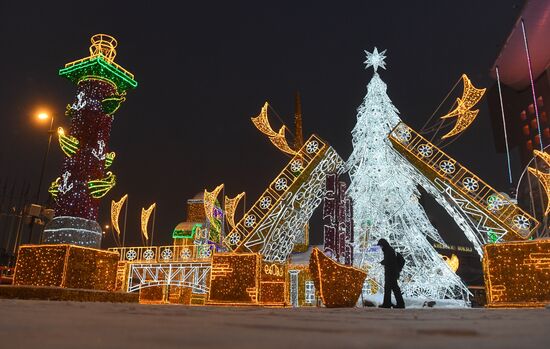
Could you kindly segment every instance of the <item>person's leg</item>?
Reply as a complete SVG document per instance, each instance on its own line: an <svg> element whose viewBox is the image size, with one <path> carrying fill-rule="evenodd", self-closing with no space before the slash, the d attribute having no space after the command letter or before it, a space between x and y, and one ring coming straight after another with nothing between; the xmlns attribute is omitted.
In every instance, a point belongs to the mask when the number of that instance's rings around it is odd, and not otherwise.
<svg viewBox="0 0 550 349"><path fill-rule="evenodd" d="M398 280L397 279L393 279L395 280L392 286L392 288L394 295L396 299L396 304L395 308L405 308L405 306L404 302L400 288L398 284Z"/></svg>
<svg viewBox="0 0 550 349"><path fill-rule="evenodd" d="M390 278L385 276L384 287L384 299L383 304L379 307L384 307L389 308L392 306L391 299L391 297L392 287Z"/></svg>

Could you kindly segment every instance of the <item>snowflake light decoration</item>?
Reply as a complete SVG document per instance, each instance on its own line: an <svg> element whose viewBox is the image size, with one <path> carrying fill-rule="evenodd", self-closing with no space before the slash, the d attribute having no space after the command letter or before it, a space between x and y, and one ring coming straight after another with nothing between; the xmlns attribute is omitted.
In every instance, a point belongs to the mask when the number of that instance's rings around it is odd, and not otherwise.
<svg viewBox="0 0 550 349"><path fill-rule="evenodd" d="M377 72L378 67L383 68L381 69L386 69L384 59L385 61L386 55L385 57L386 50L379 52L378 51L377 47L375 47L372 53L365 50L365 54L366 52L367 58L364 63L366 64L366 68L368 68L372 66L375 72Z"/></svg>

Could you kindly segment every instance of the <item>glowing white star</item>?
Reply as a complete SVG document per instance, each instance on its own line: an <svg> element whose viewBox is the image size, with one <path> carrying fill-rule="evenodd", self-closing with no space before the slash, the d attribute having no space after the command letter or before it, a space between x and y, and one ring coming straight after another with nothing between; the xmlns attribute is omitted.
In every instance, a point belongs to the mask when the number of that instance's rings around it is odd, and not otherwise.
<svg viewBox="0 0 550 349"><path fill-rule="evenodd" d="M385 64L384 59L387 57L383 54L385 54L386 50L379 52L378 51L377 47L375 47L372 53L365 50L364 52L366 53L367 57L366 61L363 63L366 63L366 68L372 66L375 72L377 71L378 67L385 69Z"/></svg>

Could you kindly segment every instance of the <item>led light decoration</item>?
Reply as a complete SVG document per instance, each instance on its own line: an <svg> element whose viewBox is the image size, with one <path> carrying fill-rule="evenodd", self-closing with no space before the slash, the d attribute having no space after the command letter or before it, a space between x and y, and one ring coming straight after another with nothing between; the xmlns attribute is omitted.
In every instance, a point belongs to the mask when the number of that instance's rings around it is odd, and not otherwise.
<svg viewBox="0 0 550 349"><path fill-rule="evenodd" d="M450 257L443 255L441 255L441 256L449 266L452 271L456 273L458 269L460 264L459 262L459 258L454 254L453 253L451 257Z"/></svg>
<svg viewBox="0 0 550 349"><path fill-rule="evenodd" d="M105 169L109 168L112 164L116 156L116 153L114 152L110 152L106 154L105 159Z"/></svg>
<svg viewBox="0 0 550 349"><path fill-rule="evenodd" d="M66 136L63 128L59 126L58 131L58 138L60 146L64 154L69 157L72 157L78 150L79 141L74 137L70 136Z"/></svg>
<svg viewBox="0 0 550 349"><path fill-rule="evenodd" d="M324 237L324 253L336 261L348 265L353 265L353 246L354 242L353 225L353 208L351 200L346 193L347 185L344 181L339 181L339 177L337 173L331 173L326 176L326 193L323 202L323 215L324 225L323 229Z"/></svg>
<svg viewBox="0 0 550 349"><path fill-rule="evenodd" d="M542 239L541 240L509 242L497 244L489 244L484 246L484 252L483 267L488 307L542 307L550 303L550 240Z"/></svg>
<svg viewBox="0 0 550 349"><path fill-rule="evenodd" d="M45 227L42 241L47 242L60 241L60 235L69 240L63 242L77 244L92 243L96 247L100 246L102 230L97 221L100 204L100 200L115 183L115 176L106 170L112 163L115 154L109 150L109 141L114 113L125 99L126 91L138 86L132 74L114 62L117 43L113 37L103 34L98 34L91 37L90 56L67 64L58 74L73 82L77 87L74 101L68 105L66 114L71 120L70 131L58 133L60 144L66 156L63 163L62 178L57 189L56 207L55 211L57 216Z"/></svg>
<svg viewBox="0 0 550 349"><path fill-rule="evenodd" d="M454 204L454 208L448 208L448 204L442 204L465 231L466 235L481 256L483 245L492 241L496 242L527 239L536 231L539 222L499 192L494 189L472 172L402 122L399 122L388 137L395 149L407 159L415 170L411 177L431 194L437 197L436 191L443 194ZM428 158L419 153L417 144L425 144L430 146L433 155ZM451 174L439 165L444 161L451 162L454 170ZM400 135L405 128L411 136L406 142ZM437 202L442 203L446 199L440 198ZM471 228L465 228L461 220ZM462 217L457 217L457 213Z"/></svg>
<svg viewBox="0 0 550 349"><path fill-rule="evenodd" d="M253 123L260 132L264 133L277 148L282 151L293 156L296 155L296 151L291 148L286 141L286 137L285 133L286 127L285 125L282 126L278 133L274 131L270 125L268 118L268 114L267 110L269 106L268 102L265 103L261 110L260 114L256 117L252 117L251 119Z"/></svg>
<svg viewBox="0 0 550 349"><path fill-rule="evenodd" d="M19 248L14 278L14 285L45 286L51 286L67 288L114 291L115 285L117 265L119 257L117 253L71 245L58 244L54 245L24 245Z"/></svg>
<svg viewBox="0 0 550 349"><path fill-rule="evenodd" d="M111 171L107 172L107 177L99 180L93 180L88 182L88 186L91 196L96 199L102 198L104 196L116 185L116 177Z"/></svg>
<svg viewBox="0 0 550 349"><path fill-rule="evenodd" d="M547 200L547 206L545 212L545 216L549 214L550 210L550 173L541 171L532 167L528 167L528 171L535 176L539 180L545 191ZM534 150L535 156L543 160L547 168L550 168L550 155L543 151Z"/></svg>
<svg viewBox="0 0 550 349"><path fill-rule="evenodd" d="M204 206L205 214L210 224L209 231L210 229L209 239L212 241L219 242L222 229L220 217L223 214L220 209L215 206L218 201L218 196L225 184L221 184L215 188L212 192L208 192L205 188L204 193Z"/></svg>
<svg viewBox="0 0 550 349"><path fill-rule="evenodd" d="M461 280L448 266L433 247L430 240L445 244L437 231L432 225L419 201L420 194L417 188L417 176L410 163L394 150L387 136L394 129L394 135L399 141L417 151L419 145L428 143L412 142L413 133L407 127L396 127L400 122L398 111L387 94L387 87L375 70L367 88L367 94L358 109L357 122L352 131L352 140L353 150L346 164L351 182L347 192L353 202L354 242L354 266L368 271L368 278L363 289L366 297L375 289L380 293L384 280L384 271L378 260L370 257L379 253L374 249L379 239L384 238L404 257L406 262L401 274L400 285L405 297L427 299L454 299L457 306L466 306L468 302L468 289ZM375 68L383 66L384 54L376 50L367 57L367 62ZM433 159L438 167L441 159L422 146L423 158ZM371 288L371 282L377 286Z"/></svg>
<svg viewBox="0 0 550 349"><path fill-rule="evenodd" d="M305 226L314 210L321 202L324 195L325 177L327 173L340 171L343 162L336 152L316 135L312 135L272 182L260 197L224 239L223 244L232 251L243 253L256 252L260 253L266 262L285 262L292 251L295 243L304 240L299 234L305 232ZM292 172L292 163L298 159L302 160L303 170L299 172ZM251 216L256 217L251 225Z"/></svg>
<svg viewBox="0 0 550 349"><path fill-rule="evenodd" d="M480 110L471 110L480 100L487 89L479 89L475 88L466 74L462 74L462 79L464 84L464 88L462 97L457 99L457 107L447 114L441 117L441 119L445 119L457 116L457 121L454 127L446 134L441 139L445 139L456 135L462 132L472 124Z"/></svg>
<svg viewBox="0 0 550 349"><path fill-rule="evenodd" d="M240 201L245 195L244 191L233 198L232 199L226 196L225 197L224 206L225 210L225 214L226 220L229 225L231 229L235 228L235 222L234 220L235 216L235 212Z"/></svg>
<svg viewBox="0 0 550 349"><path fill-rule="evenodd" d="M48 191L51 196L55 199L56 199L59 191L59 188L61 179L59 176L56 180L51 183L49 188Z"/></svg>
<svg viewBox="0 0 550 349"><path fill-rule="evenodd" d="M119 237L120 235L119 220L119 216L123 206L126 202L128 198L128 194L125 194L118 202L113 200L111 202L111 225Z"/></svg>
<svg viewBox="0 0 550 349"><path fill-rule="evenodd" d="M355 307L362 290L364 281L367 275L366 271L349 266L345 266L337 263L325 255L315 247L310 257L309 267L315 284L315 288L318 290L323 303L327 307Z"/></svg>
<svg viewBox="0 0 550 349"><path fill-rule="evenodd" d="M150 240L149 239L148 230L148 223L151 215L153 211L156 207L156 203L152 203L147 209L143 208L142 207L141 216L141 231L146 241Z"/></svg>

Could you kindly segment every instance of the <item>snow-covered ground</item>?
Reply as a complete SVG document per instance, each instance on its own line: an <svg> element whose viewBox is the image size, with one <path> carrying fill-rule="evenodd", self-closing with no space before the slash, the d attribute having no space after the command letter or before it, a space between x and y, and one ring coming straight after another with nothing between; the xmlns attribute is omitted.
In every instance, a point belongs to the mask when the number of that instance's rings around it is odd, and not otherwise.
<svg viewBox="0 0 550 349"><path fill-rule="evenodd" d="M6 300L0 300L0 348L149 348L214 348L218 349L235 348L268 348L286 349L311 348L315 349L326 348L334 349L345 348L492 348L547 348L550 341L550 309L396 309L359 308L349 309L306 308L291 309L208 307L188 307L172 305L153 305Z"/></svg>

